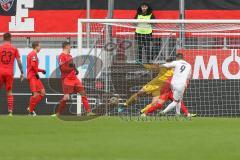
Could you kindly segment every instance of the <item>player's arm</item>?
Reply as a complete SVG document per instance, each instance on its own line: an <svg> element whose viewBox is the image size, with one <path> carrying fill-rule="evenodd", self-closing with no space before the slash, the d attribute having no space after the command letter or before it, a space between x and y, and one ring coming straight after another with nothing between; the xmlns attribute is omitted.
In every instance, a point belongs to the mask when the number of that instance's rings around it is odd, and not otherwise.
<svg viewBox="0 0 240 160"><path fill-rule="evenodd" d="M24 77L23 66L21 61L20 56L18 49L16 49L15 52L15 56L18 64L18 68L19 68L21 74L20 75L20 80L23 81Z"/></svg>
<svg viewBox="0 0 240 160"><path fill-rule="evenodd" d="M145 68L149 70L159 70L160 68L159 64L145 64L143 65L144 67Z"/></svg>
<svg viewBox="0 0 240 160"><path fill-rule="evenodd" d="M23 66L20 58L17 58L18 67L21 73L20 76L20 80L23 81L24 77Z"/></svg>
<svg viewBox="0 0 240 160"><path fill-rule="evenodd" d="M69 67L73 68L75 71L77 76L79 73L79 72L76 67L76 65L72 62L70 62L69 65Z"/></svg>
<svg viewBox="0 0 240 160"><path fill-rule="evenodd" d="M188 80L190 80L192 77L192 68L189 72L188 76Z"/></svg>
<svg viewBox="0 0 240 160"><path fill-rule="evenodd" d="M144 66L144 68L151 70L158 70L162 68L174 68L175 66L175 62L169 62L171 63L160 64L162 65L156 64L146 64L142 65Z"/></svg>
<svg viewBox="0 0 240 160"><path fill-rule="evenodd" d="M31 62L31 66L35 74L38 74L38 68L36 60L32 59Z"/></svg>
<svg viewBox="0 0 240 160"><path fill-rule="evenodd" d="M59 65L60 69L62 72L69 73L74 70L75 66L74 63L73 63L66 61L64 57L59 57Z"/></svg>
<svg viewBox="0 0 240 160"><path fill-rule="evenodd" d="M170 68L174 68L176 65L176 64L174 60L173 62L162 64L161 63L160 67Z"/></svg>
<svg viewBox="0 0 240 160"><path fill-rule="evenodd" d="M35 74L35 76L38 80L39 78L39 74L38 73L39 71L37 63L37 58L36 57L32 57L31 60L31 64L30 62L31 67L33 70Z"/></svg>
<svg viewBox="0 0 240 160"><path fill-rule="evenodd" d="M38 72L42 72L40 73L46 74L46 71L43 69L39 69L38 67Z"/></svg>
<svg viewBox="0 0 240 160"><path fill-rule="evenodd" d="M36 57L33 57L31 60L31 65L37 78L39 78L38 72L40 72L44 74L46 74L46 71L42 69L39 69L37 64Z"/></svg>

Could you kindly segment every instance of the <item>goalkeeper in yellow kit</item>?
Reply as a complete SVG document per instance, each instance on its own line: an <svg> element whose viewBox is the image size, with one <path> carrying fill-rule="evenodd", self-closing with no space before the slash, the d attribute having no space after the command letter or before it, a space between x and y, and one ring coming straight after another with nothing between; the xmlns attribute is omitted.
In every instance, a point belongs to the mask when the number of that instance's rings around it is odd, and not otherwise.
<svg viewBox="0 0 240 160"><path fill-rule="evenodd" d="M144 67L149 70L153 70L155 69L159 70L159 73L157 77L156 77L145 85L146 86L143 86L141 90L131 96L124 104L124 105L118 108L118 112L122 112L125 108L137 101L138 97L143 95L145 94L149 95L151 94L153 98L152 97L152 102L146 106L147 108L153 106L157 104L160 95L160 91L163 86L167 83L170 83L173 75L173 69L161 68L160 69L158 64L144 64ZM167 61L171 61L169 58Z"/></svg>

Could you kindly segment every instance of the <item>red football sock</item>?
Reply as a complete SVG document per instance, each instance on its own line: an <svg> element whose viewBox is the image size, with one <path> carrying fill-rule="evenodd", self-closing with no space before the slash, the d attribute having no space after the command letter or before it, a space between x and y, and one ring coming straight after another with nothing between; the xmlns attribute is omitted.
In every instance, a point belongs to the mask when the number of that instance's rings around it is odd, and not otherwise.
<svg viewBox="0 0 240 160"><path fill-rule="evenodd" d="M61 114L61 113L65 106L67 101L62 99L62 101L61 99L57 108L57 114Z"/></svg>
<svg viewBox="0 0 240 160"><path fill-rule="evenodd" d="M86 112L91 112L91 109L90 109L88 100L86 96L82 96L82 100L84 108L85 108Z"/></svg>
<svg viewBox="0 0 240 160"><path fill-rule="evenodd" d="M37 95L35 101L36 99L35 103L36 101L36 105L43 99L43 96L39 95ZM34 108L35 109L36 106Z"/></svg>
<svg viewBox="0 0 240 160"><path fill-rule="evenodd" d="M188 115L189 111L188 113L188 110L185 105L183 101L181 103L181 108L182 112L186 115Z"/></svg>
<svg viewBox="0 0 240 160"><path fill-rule="evenodd" d="M158 109L160 109L164 106L162 104L158 103L156 105L152 106L145 112L146 114L151 113Z"/></svg>
<svg viewBox="0 0 240 160"><path fill-rule="evenodd" d="M31 96L30 98L29 111L29 112L33 112L33 111L36 107L38 103L42 100L43 96L39 95L35 96Z"/></svg>
<svg viewBox="0 0 240 160"><path fill-rule="evenodd" d="M8 111L11 112L12 112L13 109L13 105L14 99L12 95L11 95L7 97L8 105Z"/></svg>
<svg viewBox="0 0 240 160"><path fill-rule="evenodd" d="M34 109L36 104L36 97L32 96L30 97L29 108L29 112L33 112Z"/></svg>

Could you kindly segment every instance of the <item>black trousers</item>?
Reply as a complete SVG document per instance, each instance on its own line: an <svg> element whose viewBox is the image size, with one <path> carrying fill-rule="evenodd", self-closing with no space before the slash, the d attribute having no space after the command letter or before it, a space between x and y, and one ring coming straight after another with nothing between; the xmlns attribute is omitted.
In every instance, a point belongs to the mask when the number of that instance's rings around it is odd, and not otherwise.
<svg viewBox="0 0 240 160"><path fill-rule="evenodd" d="M138 61L142 62L143 53L143 49L144 49L146 54L147 62L150 62L151 58L151 50L150 46L152 39L152 34L141 34L135 33L135 40L137 41L138 49Z"/></svg>

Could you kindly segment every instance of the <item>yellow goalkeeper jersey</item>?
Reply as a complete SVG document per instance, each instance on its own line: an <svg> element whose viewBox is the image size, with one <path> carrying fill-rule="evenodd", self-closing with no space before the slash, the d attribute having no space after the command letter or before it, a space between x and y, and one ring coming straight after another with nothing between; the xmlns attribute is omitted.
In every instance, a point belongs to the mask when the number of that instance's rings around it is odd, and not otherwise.
<svg viewBox="0 0 240 160"><path fill-rule="evenodd" d="M148 94L152 94L152 96L158 96L160 95L160 91L163 86L167 83L168 86L170 82L168 81L172 78L173 74L173 69L161 68L159 72L158 76L153 79L144 86L143 87L144 91Z"/></svg>

